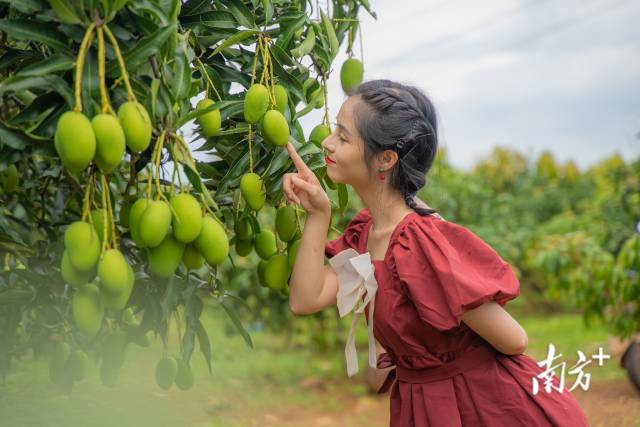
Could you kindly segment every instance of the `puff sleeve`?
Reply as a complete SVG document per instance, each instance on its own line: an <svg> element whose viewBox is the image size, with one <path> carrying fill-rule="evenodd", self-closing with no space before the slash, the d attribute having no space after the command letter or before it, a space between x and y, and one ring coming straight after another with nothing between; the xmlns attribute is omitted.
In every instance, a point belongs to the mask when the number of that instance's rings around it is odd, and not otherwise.
<svg viewBox="0 0 640 427"><path fill-rule="evenodd" d="M510 265L501 258L497 252L470 230L463 226L429 215L409 222L399 233L391 251L391 271L400 281L402 289L413 303L420 318L437 329L443 331L460 326L462 314L466 311L477 307L488 301L494 300L502 306L508 301L517 297L520 292L520 284Z"/></svg>
<svg viewBox="0 0 640 427"><path fill-rule="evenodd" d="M369 220L370 216L368 208L363 208L353 217L346 227L342 235L334 239L327 242L325 246L325 255L327 258L331 258L343 250L350 248L356 249L361 235L368 220Z"/></svg>

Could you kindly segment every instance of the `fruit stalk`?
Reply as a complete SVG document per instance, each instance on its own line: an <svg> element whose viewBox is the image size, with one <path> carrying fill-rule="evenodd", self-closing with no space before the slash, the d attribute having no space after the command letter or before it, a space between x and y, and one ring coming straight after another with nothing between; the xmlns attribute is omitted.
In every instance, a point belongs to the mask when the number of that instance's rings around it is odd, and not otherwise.
<svg viewBox="0 0 640 427"><path fill-rule="evenodd" d="M249 150L249 172L253 174L252 147L252 126L250 123L249 128L248 136Z"/></svg>
<svg viewBox="0 0 640 427"><path fill-rule="evenodd" d="M75 94L75 101L74 112L82 112L81 87L83 67L87 51L93 38L93 32L96 26L95 23L91 23L87 29L82 40L76 62L76 70L74 94Z"/></svg>
<svg viewBox="0 0 640 427"><path fill-rule="evenodd" d="M81 219L82 221L86 221L87 217L89 216L90 206L91 191L94 181L94 176L92 172L89 178L89 182L87 184L84 195L83 200L83 209Z"/></svg>
<svg viewBox="0 0 640 427"><path fill-rule="evenodd" d="M157 146L156 150L157 150L156 158L154 163L156 170L156 174L155 178L156 182L156 200L159 200L161 198L168 202L166 198L162 192L160 184L160 170L161 154L166 134L166 130L163 130L158 139Z"/></svg>
<svg viewBox="0 0 640 427"><path fill-rule="evenodd" d="M222 98L216 88L209 76L204 65L198 57L195 58L199 65L203 74L205 77L207 81L207 89L205 93L205 97L209 97L209 92L208 87L212 87L214 92L216 95L219 101L222 101Z"/></svg>
<svg viewBox="0 0 640 427"><path fill-rule="evenodd" d="M322 83L325 101L324 102L325 111L324 118L325 123L329 128L332 131L330 124L329 112L328 103L329 105L328 98L328 91L327 87L326 76L324 72L322 74L323 85Z"/></svg>
<svg viewBox="0 0 640 427"><path fill-rule="evenodd" d="M103 221L103 241L101 253L101 257L103 256L108 247L110 249L107 223L108 219L107 198L106 192L108 191L105 186L104 174L101 175L102 195L102 205L105 209L105 213Z"/></svg>
<svg viewBox="0 0 640 427"><path fill-rule="evenodd" d="M99 86L101 101L101 110L103 114L109 112L114 113L110 105L107 93L106 85L105 80L105 48L104 35L102 27L97 27L98 43L98 59L99 81Z"/></svg>
<svg viewBox="0 0 640 427"><path fill-rule="evenodd" d="M127 91L128 101L135 101L137 102L130 83L124 60L117 41L113 34L106 24L102 27L104 27L104 31L109 39L114 49L121 72L124 83Z"/></svg>
<svg viewBox="0 0 640 427"><path fill-rule="evenodd" d="M270 79L268 86L269 90L268 92L270 98L271 106L275 108L276 104L275 97L275 81L273 71L273 67L271 53L267 48L266 53L268 64Z"/></svg>
<svg viewBox="0 0 640 427"><path fill-rule="evenodd" d="M106 213L111 223L111 227L112 235L111 235L113 247L118 248L118 244L117 240L115 220L113 210L109 188L108 180L104 174L102 176L104 182L103 187L106 191L107 203L107 211Z"/></svg>
<svg viewBox="0 0 640 427"><path fill-rule="evenodd" d="M260 53L261 47L261 35L259 35L257 39L256 48L256 50L254 54L254 58L252 68L252 74L251 85L253 85L255 81L255 77L257 64L257 59Z"/></svg>

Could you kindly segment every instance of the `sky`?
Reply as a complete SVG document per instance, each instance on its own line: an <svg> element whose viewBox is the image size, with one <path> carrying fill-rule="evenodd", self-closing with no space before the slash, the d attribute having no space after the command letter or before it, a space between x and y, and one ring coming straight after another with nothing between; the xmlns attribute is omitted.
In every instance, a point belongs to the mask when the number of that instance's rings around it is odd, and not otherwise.
<svg viewBox="0 0 640 427"><path fill-rule="evenodd" d="M438 113L439 145L447 149L449 162L456 168L468 170L497 146L513 148L534 159L544 150L550 150L557 161L574 160L581 170L617 152L628 161L640 156L640 2L631 0L369 0L378 18L372 18L364 9L360 10L362 46L357 39L353 53L364 62L364 80L386 78L419 87L430 97ZM333 122L345 97L340 86L339 75L341 63L347 58L345 41L334 63L328 86L330 118ZM323 110L316 110L300 119L306 134L322 119Z"/></svg>

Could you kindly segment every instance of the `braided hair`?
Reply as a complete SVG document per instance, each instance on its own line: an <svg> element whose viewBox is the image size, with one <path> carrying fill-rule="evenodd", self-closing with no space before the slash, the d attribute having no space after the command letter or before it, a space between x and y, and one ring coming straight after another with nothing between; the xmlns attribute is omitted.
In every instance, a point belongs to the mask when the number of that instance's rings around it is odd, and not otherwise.
<svg viewBox="0 0 640 427"><path fill-rule="evenodd" d="M387 150L395 150L398 155L398 161L391 174L390 185L401 192L408 206L422 216L435 213L435 209L419 207L414 196L426 184L426 175L436 156L438 143L436 111L431 101L420 89L385 79L365 81L349 92L348 96L360 96L364 107L355 109L354 118L356 127L364 142L364 156L367 167L371 173L372 158L378 153Z"/></svg>

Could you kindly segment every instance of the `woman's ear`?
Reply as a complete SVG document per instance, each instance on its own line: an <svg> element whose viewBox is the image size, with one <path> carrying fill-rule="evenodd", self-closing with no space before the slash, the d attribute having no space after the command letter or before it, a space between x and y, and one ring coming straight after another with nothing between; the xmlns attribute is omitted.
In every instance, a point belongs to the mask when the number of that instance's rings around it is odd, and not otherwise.
<svg viewBox="0 0 640 427"><path fill-rule="evenodd" d="M378 155L378 168L381 168L385 170L391 169L398 161L398 153L392 150L386 150Z"/></svg>

